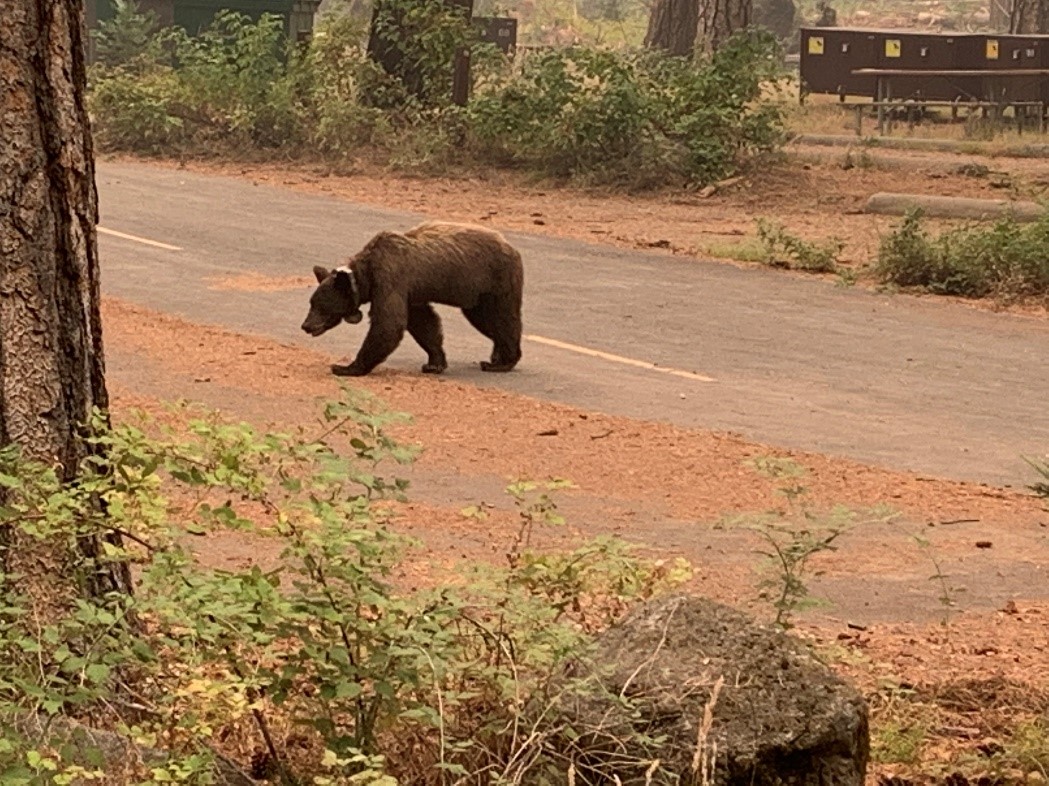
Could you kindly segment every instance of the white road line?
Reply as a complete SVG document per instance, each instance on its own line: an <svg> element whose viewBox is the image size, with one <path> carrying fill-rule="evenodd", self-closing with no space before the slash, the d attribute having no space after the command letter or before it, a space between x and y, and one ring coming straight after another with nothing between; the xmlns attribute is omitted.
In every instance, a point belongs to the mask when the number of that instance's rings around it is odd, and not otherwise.
<svg viewBox="0 0 1049 786"><path fill-rule="evenodd" d="M523 335L524 339L560 349L609 361L702 382L717 382L714 378L706 376L693 372L669 367L659 366L650 362L617 355L537 335Z"/></svg>
<svg viewBox="0 0 1049 786"><path fill-rule="evenodd" d="M106 228L101 226L97 226L97 231L101 233L159 248L172 251L182 251L181 247L176 246L152 240Z"/></svg>

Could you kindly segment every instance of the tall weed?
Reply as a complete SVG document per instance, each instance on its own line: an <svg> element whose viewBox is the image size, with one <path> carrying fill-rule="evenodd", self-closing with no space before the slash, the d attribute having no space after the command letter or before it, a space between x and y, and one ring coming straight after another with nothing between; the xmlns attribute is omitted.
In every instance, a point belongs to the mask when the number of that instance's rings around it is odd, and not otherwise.
<svg viewBox="0 0 1049 786"><path fill-rule="evenodd" d="M949 230L935 237L931 236L923 225L920 211L912 211L895 231L883 240L879 252L876 273L883 283L904 287L922 288L935 293L973 298L994 297L1005 301L1049 298L1049 256L1045 252L1049 239L1049 213L1033 223L1023 224L1010 217L1002 218L989 227L975 225Z"/></svg>

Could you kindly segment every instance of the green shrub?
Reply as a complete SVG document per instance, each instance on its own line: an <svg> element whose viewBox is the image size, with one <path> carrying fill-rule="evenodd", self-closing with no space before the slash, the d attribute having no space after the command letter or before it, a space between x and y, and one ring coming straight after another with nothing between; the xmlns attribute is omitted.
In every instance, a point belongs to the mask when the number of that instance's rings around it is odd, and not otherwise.
<svg viewBox="0 0 1049 786"><path fill-rule="evenodd" d="M778 72L775 40L757 32L738 35L712 57L694 61L648 52L623 53L585 48L552 51L527 59L519 72L492 46L477 43L477 33L460 14L437 0L387 0L378 7L377 28L401 57L390 73L366 56L364 27L350 16L332 16L321 22L311 45L286 52L279 20L269 15L256 22L226 11L196 38L176 29L146 34L140 18L124 13L106 34L158 55L136 59L134 68L116 58L92 70L90 105L102 149L240 154L277 147L291 154L345 157L366 149L383 152L394 167L427 168L469 164L522 167L545 174L642 188L706 183L731 174L754 158L777 149L784 131L778 105L762 100L761 87ZM474 96L466 109L450 104L453 54L466 46L473 54Z"/></svg>
<svg viewBox="0 0 1049 786"><path fill-rule="evenodd" d="M478 93L470 108L470 128L476 153L496 163L524 165L559 175L644 186L680 183L703 184L730 174L753 154L773 151L782 137L782 120L776 106L759 102L761 84L774 73L775 42L770 36L756 33L738 35L710 59L693 61L651 53L621 53L580 48L550 52L526 62L522 73Z"/></svg>
<svg viewBox="0 0 1049 786"><path fill-rule="evenodd" d="M936 293L973 298L994 297L1005 300L1045 298L1049 295L1049 257L1045 250L1049 241L1049 214L1032 223L1022 224L1008 216L988 227L976 225L949 230L932 238L923 226L920 210L907 215L901 226L882 241L875 271L883 283L924 289Z"/></svg>
<svg viewBox="0 0 1049 786"><path fill-rule="evenodd" d="M471 48L479 41L479 34L462 8L442 0L378 0L375 4L374 27L377 43L390 54L391 76L402 86L404 93L428 107L448 105L452 96L452 62L457 51ZM365 93L369 104L384 108L396 108L402 102L387 91Z"/></svg>
<svg viewBox="0 0 1049 786"><path fill-rule="evenodd" d="M221 11L199 36L191 37L178 27L156 32L153 44L170 49L174 67L155 60L146 68L101 65L92 69L90 106L100 145L103 149L124 149L162 152L173 147L276 147L295 143L298 138L283 42L282 21L277 15L265 14L256 22L235 12Z"/></svg>
<svg viewBox="0 0 1049 786"><path fill-rule="evenodd" d="M100 149L155 153L174 152L183 148L192 129L178 113L178 104L175 97L179 91L178 76L172 69L155 69L145 74L136 74L118 68L94 80L90 100L95 142Z"/></svg>
<svg viewBox="0 0 1049 786"><path fill-rule="evenodd" d="M598 539L568 554L540 554L528 545L534 528L560 523L550 487L518 483L510 489L520 510L521 529L505 565L461 569L456 583L412 591L395 579L413 542L390 531L388 506L374 503L402 497L407 483L384 476L387 466L411 461L416 453L392 440L385 429L398 419L368 399L350 397L327 407L319 436L262 432L209 415L165 428L148 419L109 430L96 422L93 442L105 459L90 459L75 484L61 484L51 469L22 461L11 448L0 452L0 526L43 543L122 533L125 548L110 544L99 560L132 559L138 581L134 598L118 594L44 609L26 592L17 573L0 574L0 725L11 730L26 715L86 717L173 754L165 765L153 765L150 782L205 782L213 741L232 736L239 751L253 751L255 764L289 782L384 782L443 782L443 775L516 783L525 771L564 768L545 747L556 723L558 702L585 684L565 678L564 665L587 650L590 633L618 618L632 602L686 577L678 568L639 561L615 538ZM0 779L5 783L70 783L79 773L61 751L6 733L0 747ZM217 568L194 559L195 538L232 532L279 553L276 567ZM86 561L73 567L87 575L94 565Z"/></svg>
<svg viewBox="0 0 1049 786"><path fill-rule="evenodd" d="M643 136L649 132L651 124L649 96L644 95L638 82L637 63L628 57L612 52L581 49L548 52L526 63L524 73L494 91L478 96L469 108L471 130L478 152L498 163L520 163L545 169L556 175L592 174L604 180L622 176L627 163L644 144Z"/></svg>
<svg viewBox="0 0 1049 786"><path fill-rule="evenodd" d="M1049 455L1043 458L1036 458L1024 457L1025 460L1043 480L1031 484L1029 487L1036 495L1049 500Z"/></svg>
<svg viewBox="0 0 1049 786"><path fill-rule="evenodd" d="M275 14L263 14L257 23L236 12L220 11L211 24L197 36L178 35L175 52L178 64L178 100L198 129L198 134L215 135L224 141L268 147L276 147L295 141L293 120L285 81L286 71L282 19Z"/></svg>
<svg viewBox="0 0 1049 786"><path fill-rule="evenodd" d="M170 48L167 44L167 36L162 33L158 17L152 11L140 12L134 0L113 0L114 16L110 19L99 20L91 34L94 40L96 62L105 67L120 67L137 72L146 71L159 64L170 63Z"/></svg>
<svg viewBox="0 0 1049 786"><path fill-rule="evenodd" d="M292 63L290 85L295 92L295 111L306 145L320 154L347 156L367 145L382 145L389 139L395 120L392 114L369 104L405 105L409 99L402 86L366 56L363 45L367 30L349 16L336 16L323 21L319 26L308 49L299 53ZM365 102L364 95L371 96L371 102Z"/></svg>

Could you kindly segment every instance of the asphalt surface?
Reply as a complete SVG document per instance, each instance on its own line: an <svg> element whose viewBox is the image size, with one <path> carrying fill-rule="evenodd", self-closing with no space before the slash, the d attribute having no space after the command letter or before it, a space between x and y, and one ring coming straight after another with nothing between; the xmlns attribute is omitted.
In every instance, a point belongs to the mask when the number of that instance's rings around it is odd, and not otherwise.
<svg viewBox="0 0 1049 786"><path fill-rule="evenodd" d="M1035 480L1021 456L1049 453L1049 324L1035 318L993 313L947 302L887 295L786 274L508 232L526 264L524 359L513 374L489 375L476 368L491 348L456 311L441 307L452 378L609 413L739 433L754 440L949 478L1019 485ZM335 266L381 229L407 229L424 217L227 178L141 164L99 162L97 176L103 233L100 237L104 294L183 317L329 352L334 357L355 354L367 325L343 326L316 340L300 332L311 287L276 292L217 289L214 280L251 272L273 277L308 276L314 264ZM407 337L386 365L417 372L426 354ZM150 245L112 231L173 247Z"/></svg>

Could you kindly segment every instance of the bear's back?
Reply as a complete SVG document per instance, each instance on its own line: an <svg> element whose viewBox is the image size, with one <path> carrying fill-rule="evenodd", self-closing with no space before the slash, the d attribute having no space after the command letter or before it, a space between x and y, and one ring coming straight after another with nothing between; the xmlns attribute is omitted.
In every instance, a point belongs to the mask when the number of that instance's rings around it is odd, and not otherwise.
<svg viewBox="0 0 1049 786"><path fill-rule="evenodd" d="M370 254L370 264L381 269L373 271L391 285L406 288L409 300L417 302L434 302L471 309L485 294L520 293L523 275L520 255L499 232L486 227L462 223L430 221L415 227L402 234L386 233L383 240L373 246L375 253Z"/></svg>

